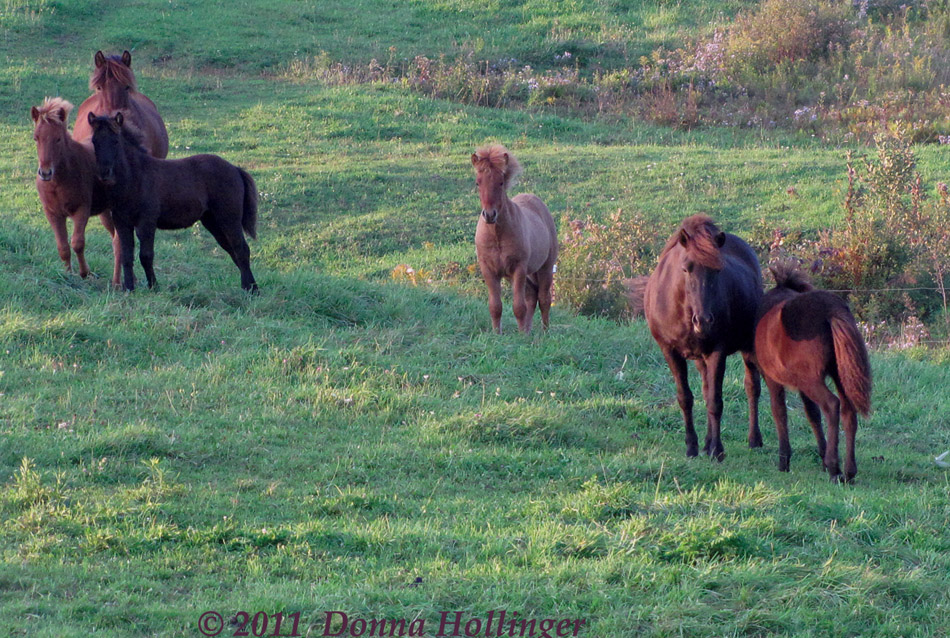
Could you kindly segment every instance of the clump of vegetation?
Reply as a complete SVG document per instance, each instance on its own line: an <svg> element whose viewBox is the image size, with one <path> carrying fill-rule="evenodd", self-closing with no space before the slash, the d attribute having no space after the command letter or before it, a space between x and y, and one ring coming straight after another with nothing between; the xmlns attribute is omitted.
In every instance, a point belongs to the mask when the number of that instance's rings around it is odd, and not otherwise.
<svg viewBox="0 0 950 638"><path fill-rule="evenodd" d="M596 222L589 215L583 219L572 219L566 214L561 221L562 235L555 286L556 301L567 305L584 315L623 319L631 317L631 310L628 305L626 280L650 272L662 242L655 226L639 214L626 215L619 209L603 223Z"/></svg>
<svg viewBox="0 0 950 638"><path fill-rule="evenodd" d="M911 331L919 335L923 327L920 318L931 320L942 313L944 323L950 320L948 314L947 277L950 272L950 193L945 183L937 185L937 198L928 195L911 146L905 138L892 134L875 137L875 155L856 157L849 153L847 165L848 186L843 203L845 217L843 226L811 237L779 230L759 234L754 240L764 264L776 259L794 258L806 265L820 287L840 291L848 297L855 314L869 326L879 326L874 331L882 341L893 336L894 332L908 333L907 326L921 326ZM899 327L887 336L886 325Z"/></svg>

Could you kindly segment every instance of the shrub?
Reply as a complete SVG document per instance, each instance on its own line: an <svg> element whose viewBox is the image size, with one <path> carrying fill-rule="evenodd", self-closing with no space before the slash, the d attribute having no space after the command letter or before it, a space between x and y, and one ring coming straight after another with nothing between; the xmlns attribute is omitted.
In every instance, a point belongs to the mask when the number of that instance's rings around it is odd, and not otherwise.
<svg viewBox="0 0 950 638"><path fill-rule="evenodd" d="M756 73L766 72L782 63L803 60L814 61L826 55L832 47L845 47L849 43L854 26L851 8L845 3L835 3L824 0L765 0L754 13L740 15L730 29L726 41L723 61L727 75L740 76L751 70Z"/></svg>
<svg viewBox="0 0 950 638"><path fill-rule="evenodd" d="M639 274L645 274L651 269L660 244L655 227L638 214L625 217L620 208L603 223L596 222L589 216L582 220L571 219L566 215L562 218L561 228L565 230L560 246L558 272L555 276L556 300L570 306L581 314L619 319L630 318L625 280Z"/></svg>

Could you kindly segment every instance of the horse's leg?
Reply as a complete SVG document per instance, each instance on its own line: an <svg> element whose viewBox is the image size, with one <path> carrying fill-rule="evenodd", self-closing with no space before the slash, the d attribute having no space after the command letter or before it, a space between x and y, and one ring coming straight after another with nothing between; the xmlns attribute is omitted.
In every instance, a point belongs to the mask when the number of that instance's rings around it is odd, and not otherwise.
<svg viewBox="0 0 950 638"><path fill-rule="evenodd" d="M521 265L515 269L511 277L513 296L513 310L518 324L519 330L525 333L529 332L531 327L533 308L531 314L528 313L526 298L527 278L525 268Z"/></svg>
<svg viewBox="0 0 950 638"><path fill-rule="evenodd" d="M702 387L701 395L705 403L707 401L708 393L708 380L706 363L704 359L697 359L693 361L700 375ZM708 455L710 446L710 431L707 423L707 431L702 451L704 455Z"/></svg>
<svg viewBox="0 0 950 638"><path fill-rule="evenodd" d="M693 421L693 396L689 387L686 360L677 352L667 347L663 347L663 353L674 379L677 390L677 399L683 415L686 434L687 457L694 457L698 455L698 443Z"/></svg>
<svg viewBox="0 0 950 638"><path fill-rule="evenodd" d="M140 243L140 248L139 255L141 264L145 272L148 287L152 288L156 285L156 280L153 267L154 257L154 242L156 227L146 222L141 224L135 229Z"/></svg>
<svg viewBox="0 0 950 638"><path fill-rule="evenodd" d="M118 235L120 244L120 256L123 273L123 289L127 291L134 291L135 283L134 272L133 268L134 264L134 236L135 232L134 227L121 224L116 224L116 234Z"/></svg>
<svg viewBox="0 0 950 638"><path fill-rule="evenodd" d="M765 380L769 393L771 410L776 429L779 448L779 471L789 472L792 452L789 441L787 419L786 391L784 386L766 376Z"/></svg>
<svg viewBox="0 0 950 638"><path fill-rule="evenodd" d="M750 448L758 448L763 446L761 431L759 427L758 406L761 390L760 374L752 353L743 352L742 356L745 364L745 374L744 385L748 401L749 415L749 421L748 444Z"/></svg>
<svg viewBox="0 0 950 638"><path fill-rule="evenodd" d="M838 451L840 401L826 386L822 378L809 386L801 388L802 392L806 393L810 399L817 403L823 413L828 426L826 448L824 458L824 464L832 481L839 481L841 476Z"/></svg>
<svg viewBox="0 0 950 638"><path fill-rule="evenodd" d="M502 331L501 325L502 311L501 288L501 278L480 260L480 268L489 293L489 309L493 330L500 335Z"/></svg>
<svg viewBox="0 0 950 638"><path fill-rule="evenodd" d="M71 239L71 246L73 251L76 255L79 268L79 273L82 278L88 277L90 270L84 256L85 240L85 232L89 217L89 210L86 208L77 211L73 218L73 231Z"/></svg>
<svg viewBox="0 0 950 638"><path fill-rule="evenodd" d="M706 375L705 394L704 398L707 410L707 439L709 447L707 453L712 458L721 462L725 457L724 449L721 440L721 418L723 411L722 388L726 359L726 355L720 351L715 351L705 358Z"/></svg>
<svg viewBox="0 0 950 638"><path fill-rule="evenodd" d="M526 321L528 325L529 332L533 324L533 318L538 304L539 292L539 288L536 277L528 276L525 280L525 295Z"/></svg>
<svg viewBox="0 0 950 638"><path fill-rule="evenodd" d="M253 292L259 290L250 268L250 248L244 236L239 217L235 216L230 224L225 225L211 215L207 214L200 220L212 234L220 245L231 257L241 274L241 288Z"/></svg>
<svg viewBox="0 0 950 638"><path fill-rule="evenodd" d="M99 216L102 224L109 234L111 238L114 258L114 266L112 280L112 286L117 289L120 284L121 262L121 244L112 219L110 211L103 211Z"/></svg>
<svg viewBox="0 0 950 638"><path fill-rule="evenodd" d="M546 265L536 274L536 279L538 287L538 305L540 309L543 326L546 330L549 326L549 316L553 295L553 273L550 267Z"/></svg>
<svg viewBox="0 0 950 638"><path fill-rule="evenodd" d="M816 439L818 455L822 459L824 459L826 448L826 443L821 422L821 412L817 404L809 398L803 392L799 392L802 401L807 419L812 429Z"/></svg>
<svg viewBox="0 0 950 638"><path fill-rule="evenodd" d="M66 272L71 272L71 255L65 216L59 216L46 211L46 216L52 228L57 247L58 253L65 266Z"/></svg>
<svg viewBox="0 0 950 638"><path fill-rule="evenodd" d="M854 405L844 392L840 379L835 378L835 383L839 393L840 401L840 418L844 429L846 442L844 473L844 480L849 483L853 481L857 471L855 453L855 443L857 428L857 415Z"/></svg>

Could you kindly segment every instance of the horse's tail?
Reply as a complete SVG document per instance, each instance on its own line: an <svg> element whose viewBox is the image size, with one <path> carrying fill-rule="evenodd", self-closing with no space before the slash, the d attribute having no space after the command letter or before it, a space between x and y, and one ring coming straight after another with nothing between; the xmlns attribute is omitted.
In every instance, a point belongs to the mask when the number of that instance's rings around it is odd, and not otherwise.
<svg viewBox="0 0 950 638"><path fill-rule="evenodd" d="M633 278L625 279L623 283L627 290L628 302L628 307L632 316L636 317L644 314L644 303L646 287L649 280L649 276L639 276Z"/></svg>
<svg viewBox="0 0 950 638"><path fill-rule="evenodd" d="M834 310L830 318L830 323L838 375L842 385L843 392L860 414L867 416L871 410L870 399L872 385L871 370L867 350L863 339L849 310L843 306Z"/></svg>
<svg viewBox="0 0 950 638"><path fill-rule="evenodd" d="M772 273L776 283L776 287L784 287L801 293L815 290L808 276L802 271L800 266L797 261L787 260L773 263L768 267Z"/></svg>
<svg viewBox="0 0 950 638"><path fill-rule="evenodd" d="M254 180L251 175L241 168L237 168L240 174L244 184L243 212L242 217L242 226L246 234L256 240L257 211L258 207L258 191Z"/></svg>

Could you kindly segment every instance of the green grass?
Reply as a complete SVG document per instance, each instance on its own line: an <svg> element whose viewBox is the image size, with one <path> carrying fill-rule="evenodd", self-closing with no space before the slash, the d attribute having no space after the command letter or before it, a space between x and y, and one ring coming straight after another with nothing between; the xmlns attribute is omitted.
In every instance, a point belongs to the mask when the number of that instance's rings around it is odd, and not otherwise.
<svg viewBox="0 0 950 638"><path fill-rule="evenodd" d="M779 474L766 394L760 411L766 448L745 448L745 404L739 365L732 361L725 383L725 461L687 460L672 381L645 325L581 319L556 306L550 333L520 336L506 306L504 336L491 335L481 284L469 273L477 202L468 156L485 140L505 141L526 167L520 190L539 192L555 212L602 217L618 208L640 212L670 229L684 215L704 210L741 235L759 221L816 230L839 220L845 151L788 133L727 130L672 132L633 121L591 120L536 111L488 110L435 101L389 86L330 87L282 79L278 67L289 56L326 51L337 60L364 61L397 45L398 55L456 53L490 22L494 36L484 49L500 57L546 54L553 20L592 42L617 30L630 51L699 30L733 3L276 3L191 3L7 3L0 46L0 181L6 210L0 232L0 619L11 636L195 636L202 611L301 612L303 634L321 635L324 610L369 618L424 618L432 635L443 610L482 616L503 609L533 618L587 618L582 636L944 636L950 577L950 479L931 459L950 447L947 365L939 353L874 353L875 411L858 432L858 484L831 486L821 468L798 404L792 403L792 473ZM252 298L239 291L237 271L202 229L162 233L156 246L159 289L126 295L108 291L106 281L63 274L32 182L36 163L27 110L50 93L82 101L92 52L134 47L140 85L166 115L174 155L215 152L252 171L262 192L259 240L252 245L252 264L263 292ZM396 264L440 271L456 261L462 270L459 280L415 288L389 279ZM89 229L89 263L101 276L110 269L109 243L95 221ZM950 167L940 148L920 151L924 175L936 181ZM358 22L345 7L368 9L373 18ZM495 15L518 18L495 30Z"/></svg>

